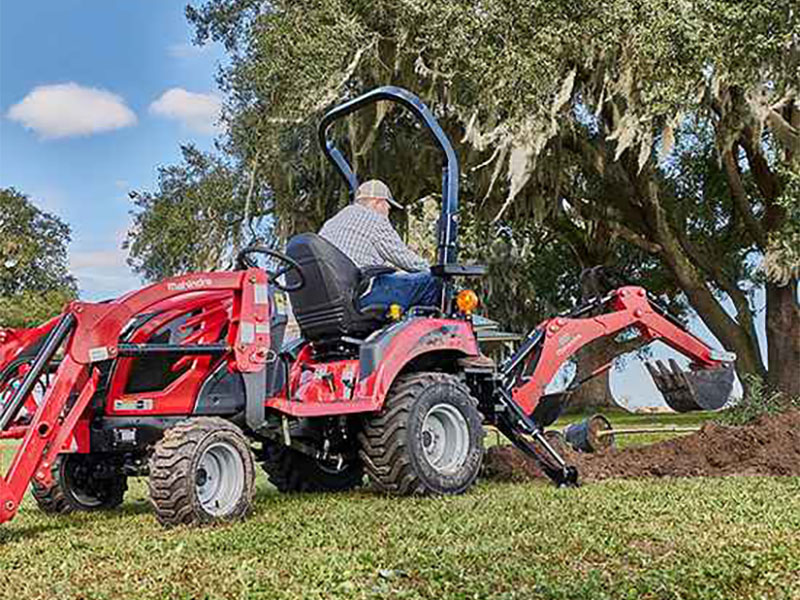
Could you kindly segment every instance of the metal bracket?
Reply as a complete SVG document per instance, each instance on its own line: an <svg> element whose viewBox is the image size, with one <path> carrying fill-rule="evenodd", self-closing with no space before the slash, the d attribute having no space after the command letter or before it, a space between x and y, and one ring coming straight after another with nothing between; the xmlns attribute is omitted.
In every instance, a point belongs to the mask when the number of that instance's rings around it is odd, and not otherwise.
<svg viewBox="0 0 800 600"><path fill-rule="evenodd" d="M247 426L253 431L257 432L264 427L266 420L266 414L264 403L266 396L266 387L265 374L263 370L251 373L242 373L242 377L245 385L245 401L246 405L245 414Z"/></svg>

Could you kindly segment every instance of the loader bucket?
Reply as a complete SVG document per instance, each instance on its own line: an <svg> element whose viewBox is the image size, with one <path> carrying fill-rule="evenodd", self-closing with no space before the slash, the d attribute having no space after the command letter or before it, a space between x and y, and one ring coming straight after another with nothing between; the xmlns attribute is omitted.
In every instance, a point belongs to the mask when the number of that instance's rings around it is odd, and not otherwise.
<svg viewBox="0 0 800 600"><path fill-rule="evenodd" d="M661 360L645 364L657 387L661 391L668 406L677 412L685 412L705 410L718 410L726 404L732 391L735 377L735 372L732 364L726 364L717 368L688 371L682 370L675 360L670 359L667 365Z"/></svg>

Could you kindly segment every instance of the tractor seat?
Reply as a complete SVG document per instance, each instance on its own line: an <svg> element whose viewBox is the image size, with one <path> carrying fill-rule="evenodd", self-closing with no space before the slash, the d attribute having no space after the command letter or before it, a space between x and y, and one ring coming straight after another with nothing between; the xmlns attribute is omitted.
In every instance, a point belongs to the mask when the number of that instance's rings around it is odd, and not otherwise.
<svg viewBox="0 0 800 600"><path fill-rule="evenodd" d="M330 242L315 233L304 233L290 238L285 252L300 265L305 281L304 287L289 294L293 312L304 338L312 342L328 341L345 336L360 338L365 337L386 323L387 306L381 305L359 307L358 300L371 278L378 275L395 272L391 267L370 267L362 270L345 254ZM286 276L289 286L297 281L297 276L290 270Z"/></svg>

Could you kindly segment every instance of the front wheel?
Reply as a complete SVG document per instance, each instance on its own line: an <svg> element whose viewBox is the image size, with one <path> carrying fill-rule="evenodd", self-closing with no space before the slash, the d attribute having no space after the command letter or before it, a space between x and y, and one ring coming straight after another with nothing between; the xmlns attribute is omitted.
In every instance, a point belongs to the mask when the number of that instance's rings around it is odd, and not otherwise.
<svg viewBox="0 0 800 600"><path fill-rule="evenodd" d="M91 511L112 509L122 504L127 487L127 477L100 459L91 455L75 454L59 454L51 466L53 484L49 487L45 487L34 481L32 485L32 494L40 509L45 512L63 514L78 511Z"/></svg>
<svg viewBox="0 0 800 600"><path fill-rule="evenodd" d="M455 376L442 373L417 373L400 377L392 386L381 413L368 419L359 437L361 446L360 455L369 478L378 489L400 495L421 494L461 494L474 484L480 470L484 452L482 419L477 407L477 402L465 385Z"/></svg>
<svg viewBox="0 0 800 600"><path fill-rule="evenodd" d="M247 439L237 426L221 418L198 417L181 422L166 431L155 447L150 462L149 493L158 521L167 527L181 524L194 525L233 521L243 518L252 506L255 479L254 458Z"/></svg>

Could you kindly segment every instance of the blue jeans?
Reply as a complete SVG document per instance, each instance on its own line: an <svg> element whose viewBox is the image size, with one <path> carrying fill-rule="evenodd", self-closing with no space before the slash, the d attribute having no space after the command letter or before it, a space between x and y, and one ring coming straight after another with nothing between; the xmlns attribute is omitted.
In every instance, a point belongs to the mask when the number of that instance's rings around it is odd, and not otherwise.
<svg viewBox="0 0 800 600"><path fill-rule="evenodd" d="M360 306L383 305L387 307L392 304L399 304L404 311L413 306L431 306L438 307L441 300L441 280L427 272L417 273L396 273L381 275L373 278L369 291L360 298Z"/></svg>

